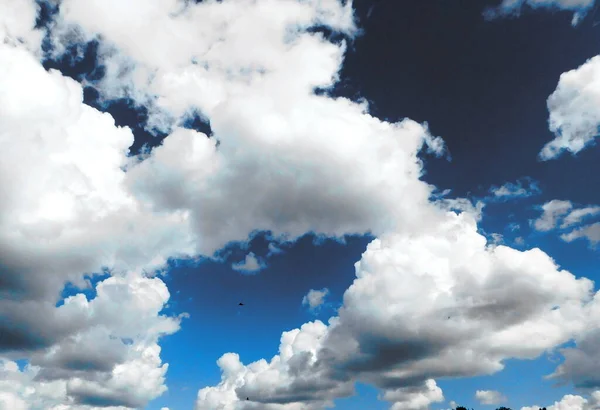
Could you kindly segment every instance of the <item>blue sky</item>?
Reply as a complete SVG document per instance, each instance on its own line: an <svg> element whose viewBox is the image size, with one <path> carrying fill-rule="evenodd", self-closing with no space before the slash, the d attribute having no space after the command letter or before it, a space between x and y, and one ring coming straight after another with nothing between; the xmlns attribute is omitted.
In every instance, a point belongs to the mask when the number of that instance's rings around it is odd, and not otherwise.
<svg viewBox="0 0 600 410"><path fill-rule="evenodd" d="M318 410L483 408L590 410L600 407L600 295L599 291L600 194L596 188L600 154L594 142L600 128L600 5L593 0L402 0L203 0L0 0L0 279L0 410Z"/></svg>

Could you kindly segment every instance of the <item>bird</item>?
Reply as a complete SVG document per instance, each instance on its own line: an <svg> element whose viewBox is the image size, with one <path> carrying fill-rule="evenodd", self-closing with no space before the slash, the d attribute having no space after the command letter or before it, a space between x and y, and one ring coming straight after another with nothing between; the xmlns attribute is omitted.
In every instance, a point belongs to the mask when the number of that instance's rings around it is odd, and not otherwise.
<svg viewBox="0 0 600 410"><path fill-rule="evenodd" d="M241 302L237 305L241 306L244 306L244 303Z"/></svg>

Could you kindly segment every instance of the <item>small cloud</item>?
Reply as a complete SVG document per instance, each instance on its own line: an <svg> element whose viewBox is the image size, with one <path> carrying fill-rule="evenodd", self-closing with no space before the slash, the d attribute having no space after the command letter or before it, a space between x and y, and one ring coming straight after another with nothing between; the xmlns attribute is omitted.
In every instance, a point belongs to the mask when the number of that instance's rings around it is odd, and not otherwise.
<svg viewBox="0 0 600 410"><path fill-rule="evenodd" d="M600 207L596 206L585 207L587 208L576 209L572 211L565 217L563 222L561 226L562 229L569 227L573 225L579 224L585 219L589 217L594 216L600 213Z"/></svg>
<svg viewBox="0 0 600 410"><path fill-rule="evenodd" d="M533 227L538 231L546 232L556 228L560 219L572 209L572 204L570 201L556 200L552 200L541 206L542 214L538 219L533 222Z"/></svg>
<svg viewBox="0 0 600 410"><path fill-rule="evenodd" d="M570 233L561 235L561 239L567 242L571 242L577 239L581 239L582 238L588 240L593 246L597 245L600 241L600 223L595 223L590 225L574 230Z"/></svg>
<svg viewBox="0 0 600 410"><path fill-rule="evenodd" d="M438 205L443 209L450 211L457 211L461 213L465 212L471 214L478 221L480 221L482 216L482 212L486 204L482 201L478 201L475 204L470 200L466 198L454 198L452 199L441 199L437 201Z"/></svg>
<svg viewBox="0 0 600 410"><path fill-rule="evenodd" d="M250 252L245 258L244 261L232 264L232 269L241 272L252 273L256 273L265 268L264 263L257 258L254 253Z"/></svg>
<svg viewBox="0 0 600 410"><path fill-rule="evenodd" d="M269 243L268 248L268 252L267 257L272 257L270 256L280 254L284 253L283 249L282 249L278 247L273 243Z"/></svg>
<svg viewBox="0 0 600 410"><path fill-rule="evenodd" d="M454 400L453 400L449 402L451 408L454 409L459 406L457 404Z"/></svg>
<svg viewBox="0 0 600 410"><path fill-rule="evenodd" d="M493 195L493 199L505 201L516 198L527 198L541 193L541 189L539 187L537 182L528 177L526 178L522 178L513 183L514 182L508 182L499 187L493 185L490 189L490 193Z"/></svg>
<svg viewBox="0 0 600 410"><path fill-rule="evenodd" d="M481 403L479 404L488 405L492 405L501 403L506 401L506 397L501 394L500 392L491 390L478 390L475 394L476 399Z"/></svg>
<svg viewBox="0 0 600 410"><path fill-rule="evenodd" d="M491 233L488 238L488 242L493 246L495 246L503 244L504 240L504 238L502 234L496 233Z"/></svg>
<svg viewBox="0 0 600 410"><path fill-rule="evenodd" d="M515 232L520 230L521 228L520 224L513 222L514 223L510 223L507 227L511 232Z"/></svg>
<svg viewBox="0 0 600 410"><path fill-rule="evenodd" d="M571 0L503 0L500 5L494 7L490 7L485 10L483 14L486 20L493 20L497 18L512 16L520 16L522 8L526 5L532 9L546 8L547 9L556 9L574 12L571 22L572 26L577 26L594 4L594 0L579 0L575 1Z"/></svg>
<svg viewBox="0 0 600 410"><path fill-rule="evenodd" d="M517 245L522 246L525 244L525 241L523 237L518 237L514 239L514 243Z"/></svg>
<svg viewBox="0 0 600 410"><path fill-rule="evenodd" d="M329 291L326 287L320 290L316 290L312 289L303 297L302 304L309 307L310 310L316 310L323 305L325 301L325 297L329 294Z"/></svg>

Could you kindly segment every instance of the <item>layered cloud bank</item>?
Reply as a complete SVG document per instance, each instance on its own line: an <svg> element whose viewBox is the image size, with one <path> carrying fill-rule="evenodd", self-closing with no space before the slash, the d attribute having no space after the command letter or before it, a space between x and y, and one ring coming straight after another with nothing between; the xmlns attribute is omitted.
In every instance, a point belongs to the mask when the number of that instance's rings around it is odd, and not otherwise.
<svg viewBox="0 0 600 410"><path fill-rule="evenodd" d="M490 246L477 229L478 210L467 200L430 200L435 188L422 181L423 165L418 156L424 148L437 155L443 153L443 141L430 135L426 127L409 119L393 124L370 116L368 104L314 93L314 89L331 87L337 80L347 43L331 41L319 30L340 32L349 38L356 32L351 3L334 0L232 0L195 3L172 0L100 1L62 0L48 39L58 54L73 43L100 40L100 63L106 67L106 76L95 85L105 98L126 95L151 108L150 124L169 135L143 159L127 156L134 137L129 129L115 126L113 118L84 104L81 85L55 71L45 71L39 61L42 34L35 27L36 3L3 0L1 5L0 84L0 277L0 352L2 363L0 404L12 408L49 409L140 408L165 391L166 365L160 359L159 338L177 331L182 318L161 314L170 293L158 274L168 259L210 255L231 241L245 241L253 230L270 231L277 240L292 240L310 231L332 237L369 232L376 236L356 265L356 280L345 293L343 307L326 324L316 320L283 334L278 355L245 365L235 353L227 353L217 362L223 373L221 384L199 390L196 409L320 409L351 393L358 380L376 385L394 409L421 409L445 399L435 378L472 376L500 371L506 358L531 359L574 338L581 344L564 352L566 359L553 376L587 388L599 387L593 342L597 338L600 302L591 282L561 269L539 249L522 252L503 246ZM95 286L94 299L77 292L61 301L60 294L67 280L82 288L93 286L83 276L106 271L112 275ZM191 112L210 120L212 136L180 127ZM261 265L250 257L242 267L256 271ZM21 370L14 360L28 358L29 365Z"/></svg>

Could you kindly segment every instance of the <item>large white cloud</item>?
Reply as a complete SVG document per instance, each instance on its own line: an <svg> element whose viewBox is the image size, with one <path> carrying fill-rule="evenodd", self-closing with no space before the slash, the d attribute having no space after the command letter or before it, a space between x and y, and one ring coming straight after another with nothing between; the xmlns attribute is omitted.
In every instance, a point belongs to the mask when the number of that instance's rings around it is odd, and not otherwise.
<svg viewBox="0 0 600 410"><path fill-rule="evenodd" d="M43 30L34 30L39 7L35 0L0 0L0 39L4 43L19 45L28 49L32 52L38 53L40 48L43 36Z"/></svg>
<svg viewBox="0 0 600 410"><path fill-rule="evenodd" d="M4 41L0 47L0 217L0 356L29 359L35 370L15 373L16 377L4 378L0 388L2 405L16 408L24 403L29 409L84 408L113 403L118 407L141 407L165 391L164 378L167 366L161 363L157 341L160 336L178 331L179 319L158 315L170 296L162 280L143 277L143 272L161 268L169 256L193 254L196 248L187 217L181 212L154 214L128 192L124 183L127 151L134 139L129 129L116 127L112 118L82 103L82 89L79 84L55 71L48 72L43 69L30 42ZM82 293L67 299L59 308L55 306L66 280L82 287L88 286L82 274L99 272L108 267L116 275L97 286L97 297L89 302ZM1 35L27 38L26 25L2 25L10 31ZM19 9L3 8L2 18L12 24L20 18ZM25 34L16 36L12 27L22 28ZM30 26L35 23L35 12L27 17Z"/></svg>
<svg viewBox="0 0 600 410"><path fill-rule="evenodd" d="M557 88L548 99L548 108L550 113L549 122L550 131L555 134L555 138L544 146L539 155L541 159L547 160L556 158L565 151L575 154L594 143L596 138L599 134L600 120L600 55L592 58L576 69L561 74Z"/></svg>
<svg viewBox="0 0 600 410"><path fill-rule="evenodd" d="M430 136L425 127L407 119L394 125L369 116L367 104L312 94L313 87L329 87L337 78L345 48L305 29L320 24L352 34L354 28L351 5L332 0L233 0L184 3L173 0L99 1L63 0L54 36L56 46L71 39L101 39L101 62L107 65L107 76L99 87L107 97L129 93L141 103L153 98L152 125L169 129L170 135L142 161L127 160L126 153L133 140L130 130L115 127L112 118L82 104L81 86L55 72L45 72L29 52L6 45L0 46L0 85L8 91L0 96L0 141L7 149L0 152L0 204L0 257L4 320L0 324L11 335L5 348L12 355L34 349L29 370L13 372L21 382L5 387L5 396L40 408L105 405L138 407L163 392L166 367L160 360L159 336L177 331L179 320L158 315L169 294L161 280L143 277L142 272L160 268L167 257L213 252L231 240L243 240L254 230L269 230L287 240L311 231L333 236L366 231L378 236L356 267L357 279L345 294L343 308L327 325L315 321L283 335L278 356L244 366L235 353L221 357L222 383L199 391L197 409L320 410L334 399L351 394L356 379L375 384L395 409L421 409L444 398L434 378L488 374L501 370L506 358L533 358L575 336L584 341L590 326L592 284L560 269L540 250L521 252L502 246L489 246L477 230L478 207L463 199L429 202L433 188L420 180L423 165L417 156L424 144L439 155L443 142ZM55 309L56 295L66 279L82 283L81 273L98 271L109 266L118 275L103 282L92 302L78 294ZM171 125L194 109L210 120L214 138ZM130 303L131 317L115 310L117 297ZM83 355L82 343L93 339L96 353ZM52 382L56 397L44 390ZM465 210L462 215L447 211L451 208ZM112 366L98 359L101 352Z"/></svg>
<svg viewBox="0 0 600 410"><path fill-rule="evenodd" d="M65 333L54 335L51 346L30 355L30 366L22 373L9 361L5 361L5 370L10 377L4 377L5 382L0 384L0 393L14 395L34 409L46 409L53 405L104 407L108 406L136 408L145 406L147 402L163 393L166 389L164 382L168 365L162 363L159 355L160 349L157 343L160 336L173 333L179 329L180 318L167 317L159 314L170 296L164 283L158 278L147 278L133 273L123 277L111 277L97 284L97 296L89 302L83 294L68 297L61 307L33 305L21 302L13 307L21 309L21 317L14 317L4 303L1 307L4 315L8 312L14 324L35 334L44 331ZM6 332L3 337L18 337L18 331ZM50 396L44 386L53 386Z"/></svg>
<svg viewBox="0 0 600 410"><path fill-rule="evenodd" d="M349 33L355 30L351 1L344 6L337 0L269 0L251 1L247 0L207 1L197 4L175 0L128 1L126 5L119 1L93 1L67 0L61 2L60 21L54 31L58 51L63 50L62 45L73 38L88 39L100 34L107 42L101 57L107 68L107 75L102 85L103 91L109 95L122 95L124 85L135 97L145 102L148 95L157 95L157 105L176 118L192 108L198 109L209 118L214 110L222 102L266 77L277 80L280 86L278 92L296 92L305 87L330 84L337 71L343 50L306 33L305 28L321 24ZM159 114L154 125L161 125L162 118Z"/></svg>
<svg viewBox="0 0 600 410"><path fill-rule="evenodd" d="M198 397L197 409L211 408L209 397L227 397L224 409L252 409L258 403L269 404L275 409L294 408L311 403L312 408L323 408L327 401L350 394L350 385L357 380L373 384L384 391L382 398L393 402L393 409L424 409L431 403L443 400L443 395L432 379L443 377L464 377L494 373L504 369L503 361L510 358L531 359L588 331L599 304L593 297L593 284L587 279L578 279L570 273L559 269L548 255L537 249L522 252L503 246L488 246L484 237L478 233L475 219L468 213L459 214L445 213L445 221L430 232L418 234L389 234L373 241L356 267L357 278L346 292L339 316L331 319L328 327L318 322L296 330L291 334L304 335L311 327L319 327L319 336L298 350L287 349L284 341L289 333L284 334L280 351L288 351L293 354L276 356L270 363L260 361L246 366L240 364L223 369L224 379L218 386L201 390Z"/></svg>

